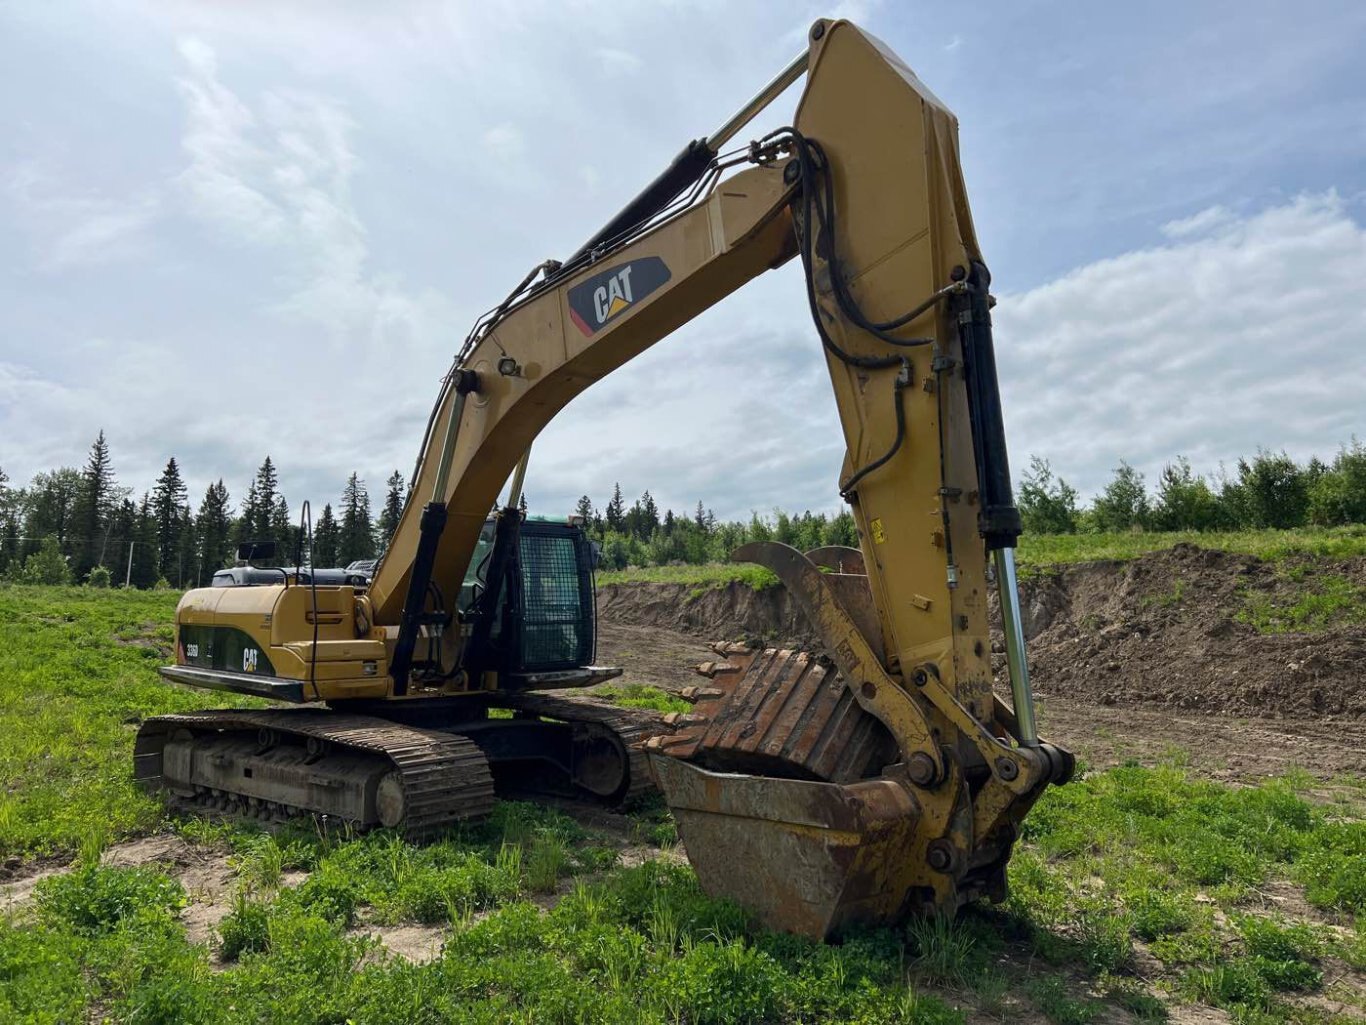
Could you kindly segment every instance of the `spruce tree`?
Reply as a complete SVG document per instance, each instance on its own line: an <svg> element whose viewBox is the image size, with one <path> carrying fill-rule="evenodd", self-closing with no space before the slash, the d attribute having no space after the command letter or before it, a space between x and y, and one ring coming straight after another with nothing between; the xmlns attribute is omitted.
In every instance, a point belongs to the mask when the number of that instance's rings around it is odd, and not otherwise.
<svg viewBox="0 0 1366 1025"><path fill-rule="evenodd" d="M131 586L144 589L154 587L159 577L159 551L157 519L149 496L144 492L137 514L133 538Z"/></svg>
<svg viewBox="0 0 1366 1025"><path fill-rule="evenodd" d="M615 483L612 497L605 509L605 521L608 531L623 532L625 525L625 510L624 501L619 483Z"/></svg>
<svg viewBox="0 0 1366 1025"><path fill-rule="evenodd" d="M310 565L321 568L336 567L338 562L339 528L330 504L326 504L314 528L313 544Z"/></svg>
<svg viewBox="0 0 1366 1025"><path fill-rule="evenodd" d="M231 528L231 515L228 492L221 478L214 484L209 485L199 508L198 521L200 571L197 582L202 585L211 581L214 572L230 564L232 553Z"/></svg>
<svg viewBox="0 0 1366 1025"><path fill-rule="evenodd" d="M357 560L374 558L375 554L373 528L368 494L364 481L359 479L358 474L353 472L348 479L341 501L342 516L338 546L338 561L344 566Z"/></svg>
<svg viewBox="0 0 1366 1025"><path fill-rule="evenodd" d="M268 537L276 542L277 552L273 563L277 565L294 565L298 560L299 551L298 542L298 528L291 518L288 504L283 495L277 495L274 506L271 511L267 533Z"/></svg>
<svg viewBox="0 0 1366 1025"><path fill-rule="evenodd" d="M82 485L74 517L76 531L83 539L77 543L72 568L76 581L84 580L92 567L105 563L112 514L115 504L114 477L109 447L102 429L92 445L85 468L82 472Z"/></svg>
<svg viewBox="0 0 1366 1025"><path fill-rule="evenodd" d="M170 457L152 493L151 505L156 524L158 552L157 562L161 576L178 585L180 572L180 549L184 524L182 514L187 499L187 489L182 479L175 457Z"/></svg>
<svg viewBox="0 0 1366 1025"><path fill-rule="evenodd" d="M136 536L138 513L138 507L129 497L122 497L111 514L111 524L108 543L106 547L106 566L110 569L112 583L116 586L123 586L129 572L129 554Z"/></svg>
<svg viewBox="0 0 1366 1025"><path fill-rule="evenodd" d="M202 568L202 557L199 550L196 524L188 502L180 510L179 542L176 559L174 580L176 588L187 588L197 583Z"/></svg>
<svg viewBox="0 0 1366 1025"><path fill-rule="evenodd" d="M377 550L381 553L386 550L398 525L405 503L405 483L402 474L395 470L386 483L387 491L383 507L377 525Z"/></svg>
<svg viewBox="0 0 1366 1025"><path fill-rule="evenodd" d="M275 540L271 531L272 519L276 512L278 496L278 472L268 454L259 468L253 484L255 502L250 530L254 532L254 536L247 539L264 541Z"/></svg>
<svg viewBox="0 0 1366 1025"><path fill-rule="evenodd" d="M259 499L257 493L255 479L249 485L240 513L234 524L233 533L234 548L238 545L260 539L252 535L259 518Z"/></svg>
<svg viewBox="0 0 1366 1025"><path fill-rule="evenodd" d="M8 477L0 467L0 578L4 577L17 562L19 541L19 530L18 513L22 492L8 487Z"/></svg>

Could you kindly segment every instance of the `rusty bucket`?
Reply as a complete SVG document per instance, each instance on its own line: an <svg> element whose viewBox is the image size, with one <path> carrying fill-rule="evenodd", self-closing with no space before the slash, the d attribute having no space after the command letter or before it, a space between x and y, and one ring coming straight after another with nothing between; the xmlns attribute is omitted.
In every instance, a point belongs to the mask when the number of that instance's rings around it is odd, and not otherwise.
<svg viewBox="0 0 1366 1025"><path fill-rule="evenodd" d="M706 893L731 899L753 911L768 928L824 939L858 924L876 924L902 918L915 895L907 892L898 867L913 844L921 813L916 799L903 785L888 779L874 779L849 785L713 772L669 755L652 755L654 775L676 818L679 834Z"/></svg>

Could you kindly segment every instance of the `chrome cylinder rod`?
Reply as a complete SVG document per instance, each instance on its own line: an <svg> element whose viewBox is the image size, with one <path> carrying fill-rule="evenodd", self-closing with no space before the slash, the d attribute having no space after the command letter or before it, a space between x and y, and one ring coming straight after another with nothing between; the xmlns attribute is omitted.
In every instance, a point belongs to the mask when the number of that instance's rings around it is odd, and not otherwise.
<svg viewBox="0 0 1366 1025"><path fill-rule="evenodd" d="M516 466L513 475L506 508L516 508L520 502L531 449L529 445Z"/></svg>
<svg viewBox="0 0 1366 1025"><path fill-rule="evenodd" d="M707 146L713 153L717 152L749 122L801 76L807 69L809 54L804 51L785 68L750 101L707 138Z"/></svg>
<svg viewBox="0 0 1366 1025"><path fill-rule="evenodd" d="M453 455L466 402L466 392L457 388L452 410L444 434L431 500L444 504L446 500L446 492Z"/></svg>
<svg viewBox="0 0 1366 1025"><path fill-rule="evenodd" d="M991 552L997 579L1013 705L1017 722L1019 743L1024 747L1035 747L1039 745L1033 697L1030 681L1023 629L1014 552L1013 548L1000 548Z"/></svg>

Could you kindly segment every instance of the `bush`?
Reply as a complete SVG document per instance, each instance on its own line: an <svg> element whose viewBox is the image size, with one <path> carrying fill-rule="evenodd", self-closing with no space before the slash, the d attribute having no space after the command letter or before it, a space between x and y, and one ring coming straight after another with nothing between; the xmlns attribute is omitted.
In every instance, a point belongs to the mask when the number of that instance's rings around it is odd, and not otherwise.
<svg viewBox="0 0 1366 1025"><path fill-rule="evenodd" d="M47 878L38 884L36 895L39 906L44 915L55 922L65 924L77 932L92 935L111 931L123 920L144 909L177 911L185 905L185 893L178 883L161 873L144 867L128 868L87 865L72 872Z"/></svg>
<svg viewBox="0 0 1366 1025"><path fill-rule="evenodd" d="M66 558L62 553L60 543L54 535L48 535L42 542L39 550L28 556L23 565L20 575L20 582L37 585L70 585L72 581L72 574Z"/></svg>
<svg viewBox="0 0 1366 1025"><path fill-rule="evenodd" d="M1077 492L1060 477L1055 478L1047 460L1032 455L1029 469L1021 478L1018 503L1024 530L1032 533L1063 534L1076 532L1078 519Z"/></svg>
<svg viewBox="0 0 1366 1025"><path fill-rule="evenodd" d="M1366 522L1366 446L1354 438L1350 446L1344 446L1329 469L1317 463L1318 472L1313 474L1309 487L1309 522L1320 525L1335 525Z"/></svg>
<svg viewBox="0 0 1366 1025"><path fill-rule="evenodd" d="M1094 501L1092 509L1091 523L1094 529L1101 532L1143 529L1149 525L1149 505L1145 487L1143 474L1122 460L1111 481Z"/></svg>
<svg viewBox="0 0 1366 1025"><path fill-rule="evenodd" d="M107 567L101 566L95 566L90 572L87 578L87 585L93 588L106 589L110 587L111 583L111 572Z"/></svg>

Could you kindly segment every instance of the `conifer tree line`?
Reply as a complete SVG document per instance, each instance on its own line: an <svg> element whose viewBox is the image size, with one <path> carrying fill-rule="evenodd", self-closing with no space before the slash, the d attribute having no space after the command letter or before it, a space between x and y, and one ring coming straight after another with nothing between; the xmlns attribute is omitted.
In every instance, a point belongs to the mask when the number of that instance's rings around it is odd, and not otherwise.
<svg viewBox="0 0 1366 1025"><path fill-rule="evenodd" d="M101 430L82 469L64 467L37 474L26 487L13 487L0 466L0 578L33 582L111 584L187 588L208 583L214 571L232 563L238 542L275 541L280 565L292 565L300 548L299 521L280 489L277 467L268 455L236 503L222 479L210 485L195 506L174 457L169 460L152 488L139 495L116 481L108 441ZM1138 531L1215 531L1366 524L1366 447L1354 438L1327 463L1316 457L1301 465L1284 453L1263 451L1210 478L1195 473L1185 457L1166 465L1151 488L1142 473L1124 461L1088 505L1043 457L1032 457L1017 486L1016 497L1027 533ZM725 561L731 549L753 540L776 540L804 550L827 545L857 545L857 533L851 512L753 515L747 520L722 521L701 501L690 511L661 510L648 489L627 506L619 482L601 507L582 495L574 511L600 546L604 568ZM396 528L408 494L404 476L396 471L388 478L378 516L374 515L365 481L352 472L337 501L314 513L312 553L301 554L306 565L337 566L380 556Z"/></svg>
<svg viewBox="0 0 1366 1025"><path fill-rule="evenodd" d="M102 430L93 442L84 468L63 467L37 474L26 487L15 487L0 466L0 579L38 583L87 583L97 586L122 585L126 579L134 587L168 586L183 589L207 584L216 570L232 565L239 542L268 541L277 545L276 565L292 565L300 555L306 565L336 566L380 555L395 531L408 492L403 476L396 470L388 479L378 518L374 517L366 482L353 472L347 480L335 509L331 503L313 513L313 552L301 547L300 525L280 487L277 467L268 455L236 503L222 478L209 485L197 503L190 496L177 459L170 458L151 489L140 494L117 482L108 439Z"/></svg>

